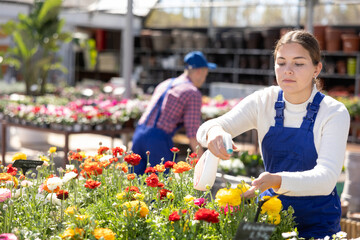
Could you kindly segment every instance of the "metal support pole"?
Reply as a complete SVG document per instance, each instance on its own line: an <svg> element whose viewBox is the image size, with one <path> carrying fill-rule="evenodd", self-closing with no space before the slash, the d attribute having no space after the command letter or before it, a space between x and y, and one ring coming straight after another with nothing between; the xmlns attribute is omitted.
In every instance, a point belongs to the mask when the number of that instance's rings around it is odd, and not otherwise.
<svg viewBox="0 0 360 240"><path fill-rule="evenodd" d="M132 8L133 0L128 0L128 4L126 18L126 25L124 31L122 35L123 42L122 47L123 50L122 65L123 78L125 82L125 98L131 98L132 95L131 90L132 73L133 65L133 54L134 50L133 41L133 15Z"/></svg>
<svg viewBox="0 0 360 240"><path fill-rule="evenodd" d="M306 24L306 28L308 32L313 33L313 22L314 8L315 4L316 6L317 0L306 0L306 9L307 15Z"/></svg>

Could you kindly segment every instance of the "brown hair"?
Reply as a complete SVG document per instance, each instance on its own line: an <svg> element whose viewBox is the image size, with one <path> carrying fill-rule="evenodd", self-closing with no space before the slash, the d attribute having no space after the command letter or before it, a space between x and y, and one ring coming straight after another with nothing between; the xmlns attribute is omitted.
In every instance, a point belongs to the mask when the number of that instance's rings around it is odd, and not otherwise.
<svg viewBox="0 0 360 240"><path fill-rule="evenodd" d="M315 37L310 33L306 31L302 30L295 30L287 32L285 35L284 34L281 38L277 43L274 52L274 60L276 57L276 55L280 47L288 43L297 43L301 45L305 49L309 52L311 58L314 65L316 65L321 61L321 57L319 44Z"/></svg>
<svg viewBox="0 0 360 240"><path fill-rule="evenodd" d="M321 61L321 53L319 44L317 40L314 36L314 35L304 30L294 30L288 32L281 37L278 41L275 48L273 55L274 56L274 60L276 60L276 56L279 49L282 46L289 43L297 43L301 45L302 47L308 51L314 66L318 65ZM321 80L316 79L316 82L318 89L321 89L323 84Z"/></svg>

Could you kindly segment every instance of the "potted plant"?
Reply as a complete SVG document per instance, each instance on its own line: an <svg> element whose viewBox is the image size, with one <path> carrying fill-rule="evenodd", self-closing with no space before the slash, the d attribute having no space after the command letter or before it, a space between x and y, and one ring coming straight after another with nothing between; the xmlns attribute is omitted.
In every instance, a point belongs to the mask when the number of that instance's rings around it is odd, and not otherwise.
<svg viewBox="0 0 360 240"><path fill-rule="evenodd" d="M64 20L59 18L59 14L61 9L62 0L35 0L33 8L29 15L19 14L18 21L11 20L6 23L1 25L1 31L7 35L12 37L14 45L5 51L0 53L4 60L2 63L13 66L21 73L25 83L26 91L26 95L43 95L46 91L46 83L51 70L59 70L66 73L67 69L62 65L60 57L56 55L60 47L60 44L71 40L70 34L62 31L64 24Z"/></svg>

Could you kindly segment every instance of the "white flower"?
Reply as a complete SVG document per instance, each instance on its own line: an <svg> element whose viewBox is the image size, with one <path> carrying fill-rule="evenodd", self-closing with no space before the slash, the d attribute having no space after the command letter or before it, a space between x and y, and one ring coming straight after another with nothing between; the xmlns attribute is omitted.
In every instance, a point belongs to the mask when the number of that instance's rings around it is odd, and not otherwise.
<svg viewBox="0 0 360 240"><path fill-rule="evenodd" d="M112 157L112 155L105 155L98 160L101 162L105 162L109 161Z"/></svg>
<svg viewBox="0 0 360 240"><path fill-rule="evenodd" d="M63 178L63 182L66 183L70 180L76 177L78 175L74 172L72 171L67 173L66 173Z"/></svg>
<svg viewBox="0 0 360 240"><path fill-rule="evenodd" d="M21 186L24 187L29 187L33 185L33 182L27 180L23 180L21 183Z"/></svg>
<svg viewBox="0 0 360 240"><path fill-rule="evenodd" d="M71 171L75 169L75 166L73 165L68 165L68 163L66 166L66 170L70 170Z"/></svg>
<svg viewBox="0 0 360 240"><path fill-rule="evenodd" d="M330 240L330 238L331 237L327 236L323 239L326 240Z"/></svg>
<svg viewBox="0 0 360 240"><path fill-rule="evenodd" d="M297 236L297 233L294 231L292 232L286 232L282 233L282 237L288 239L286 238L295 237Z"/></svg>
<svg viewBox="0 0 360 240"><path fill-rule="evenodd" d="M336 236L342 238L340 239L347 237L347 233L342 231L341 231L337 233L336 232Z"/></svg>
<svg viewBox="0 0 360 240"><path fill-rule="evenodd" d="M63 182L62 181L59 177L51 177L53 178L49 178L47 181L47 186L50 191L52 191L56 189L56 188L61 186Z"/></svg>
<svg viewBox="0 0 360 240"><path fill-rule="evenodd" d="M48 194L46 197L46 201L47 200L50 202L52 202L52 204L55 204L59 206L61 205L61 200L57 198L56 193L50 193L52 194Z"/></svg>

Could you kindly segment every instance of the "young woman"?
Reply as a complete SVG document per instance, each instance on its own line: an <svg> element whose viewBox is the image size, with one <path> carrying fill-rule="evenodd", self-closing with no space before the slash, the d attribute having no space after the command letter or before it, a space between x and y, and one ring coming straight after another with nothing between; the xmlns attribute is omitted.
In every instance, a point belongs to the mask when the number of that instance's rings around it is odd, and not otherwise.
<svg viewBox="0 0 360 240"><path fill-rule="evenodd" d="M243 196L248 197L253 195L256 189L260 189L263 195L285 194L279 197L282 201L285 210L291 205L294 209L300 238L323 238L340 231L341 205L335 186L343 165L345 154L350 122L349 113L343 104L320 92L315 83L316 79L322 68L319 44L313 35L303 30L295 30L287 33L278 41L274 52L276 80L279 86L272 86L256 92L243 99L235 108L218 118L210 120L201 125L197 133L197 139L203 146L208 148L213 154L222 159L229 159L230 155L225 150L222 138L223 132L228 132L234 137L251 129L257 129L260 148L266 170L252 182L252 188Z"/></svg>

